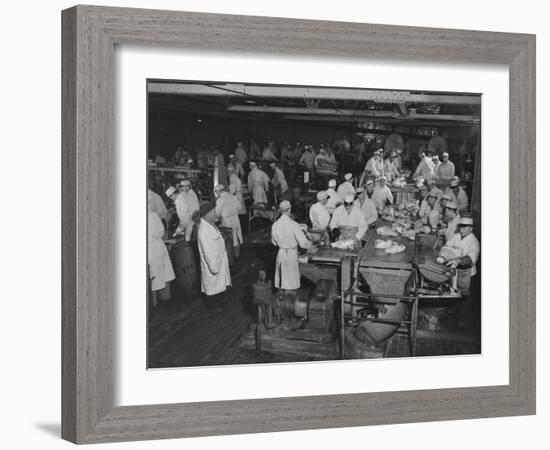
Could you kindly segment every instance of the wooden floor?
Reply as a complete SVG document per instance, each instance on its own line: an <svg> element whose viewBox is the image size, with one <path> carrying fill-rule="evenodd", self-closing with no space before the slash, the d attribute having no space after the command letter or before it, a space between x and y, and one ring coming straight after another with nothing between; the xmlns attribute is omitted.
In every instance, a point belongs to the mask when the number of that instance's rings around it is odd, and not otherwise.
<svg viewBox="0 0 550 450"><path fill-rule="evenodd" d="M213 365L230 365L250 363L264 363L310 361L316 358L306 358L293 355L281 355L244 348L240 343L240 338L256 319L256 308L251 301L251 286L257 279L259 269L266 269L270 274L274 254L273 247L253 245L243 248L241 258L231 267L233 287L225 293L221 311L213 312L205 309L202 294L198 293L187 298L173 298L166 303L162 303L155 308L149 322L149 368L183 367ZM480 345L471 334L462 332L441 334L422 331L417 342L417 355L422 356L464 354L480 353ZM387 357L409 356L407 337L395 335L388 344Z"/></svg>

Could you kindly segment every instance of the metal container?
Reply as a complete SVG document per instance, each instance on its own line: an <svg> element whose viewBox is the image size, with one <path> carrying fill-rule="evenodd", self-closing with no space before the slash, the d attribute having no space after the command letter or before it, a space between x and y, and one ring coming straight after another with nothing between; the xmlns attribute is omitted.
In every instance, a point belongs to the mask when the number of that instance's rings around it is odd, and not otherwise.
<svg viewBox="0 0 550 450"><path fill-rule="evenodd" d="M179 295L182 296L193 294L198 291L199 274L199 270L197 267L198 256L196 247L193 242L189 242L184 240L180 240L171 246L171 254L174 272L176 277L175 282Z"/></svg>

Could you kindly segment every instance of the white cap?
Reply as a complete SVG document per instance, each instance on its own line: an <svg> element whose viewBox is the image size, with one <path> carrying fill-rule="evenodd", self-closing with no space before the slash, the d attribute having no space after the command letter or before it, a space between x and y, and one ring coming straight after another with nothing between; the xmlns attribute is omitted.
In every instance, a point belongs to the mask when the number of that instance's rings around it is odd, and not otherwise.
<svg viewBox="0 0 550 450"><path fill-rule="evenodd" d="M457 178L453 178L450 182L450 186L453 187L457 187L459 184L459 180Z"/></svg>
<svg viewBox="0 0 550 450"><path fill-rule="evenodd" d="M344 202L350 204L348 203L353 203L355 198L353 194L346 194L344 198Z"/></svg>
<svg viewBox="0 0 550 450"><path fill-rule="evenodd" d="M270 167L275 167L278 165L274 162L271 162L270 165Z"/></svg>
<svg viewBox="0 0 550 450"><path fill-rule="evenodd" d="M290 209L291 207L290 201L284 200L280 202L279 207L281 211L285 211Z"/></svg>
<svg viewBox="0 0 550 450"><path fill-rule="evenodd" d="M458 223L459 227L460 225L467 226L472 226L474 225L474 221L472 217L461 217L461 218Z"/></svg>
<svg viewBox="0 0 550 450"><path fill-rule="evenodd" d="M254 161L250 161L249 164L250 167L256 167L256 163Z"/></svg>
<svg viewBox="0 0 550 450"><path fill-rule="evenodd" d="M322 200L328 198L328 195L326 191L321 191L317 192L317 198L318 200Z"/></svg>
<svg viewBox="0 0 550 450"><path fill-rule="evenodd" d="M218 184L214 187L214 191L220 191L225 189L225 188L222 184Z"/></svg>
<svg viewBox="0 0 550 450"><path fill-rule="evenodd" d="M172 196L176 191L176 188L172 186L170 186L166 191L165 193L167 197L168 197Z"/></svg>
<svg viewBox="0 0 550 450"><path fill-rule="evenodd" d="M337 183L335 179L331 179L330 181L329 179L328 186L331 187L336 187Z"/></svg>
<svg viewBox="0 0 550 450"><path fill-rule="evenodd" d="M354 176L350 173L346 173L348 174L345 174L344 178L346 181L350 181L353 177Z"/></svg>
<svg viewBox="0 0 550 450"><path fill-rule="evenodd" d="M435 155L432 155L432 160L435 159L439 160L439 156L437 154L433 154Z"/></svg>
<svg viewBox="0 0 550 450"><path fill-rule="evenodd" d="M229 157L230 159L235 157L235 155L234 154L230 154Z"/></svg>
<svg viewBox="0 0 550 450"><path fill-rule="evenodd" d="M447 203L446 208L448 208L456 210L458 209L458 207L456 203L451 201L452 202Z"/></svg>
<svg viewBox="0 0 550 450"><path fill-rule="evenodd" d="M183 180L180 182L180 186L191 186L191 182L190 181L186 179L187 180Z"/></svg>
<svg viewBox="0 0 550 450"><path fill-rule="evenodd" d="M380 176L379 179L379 181L387 181L387 177L383 176Z"/></svg>
<svg viewBox="0 0 550 450"><path fill-rule="evenodd" d="M442 158L443 156L447 156L448 157L449 156L448 152L443 152L442 154Z"/></svg>
<svg viewBox="0 0 550 450"><path fill-rule="evenodd" d="M376 184L374 182L374 180L370 179L368 179L365 184L366 185L372 185Z"/></svg>

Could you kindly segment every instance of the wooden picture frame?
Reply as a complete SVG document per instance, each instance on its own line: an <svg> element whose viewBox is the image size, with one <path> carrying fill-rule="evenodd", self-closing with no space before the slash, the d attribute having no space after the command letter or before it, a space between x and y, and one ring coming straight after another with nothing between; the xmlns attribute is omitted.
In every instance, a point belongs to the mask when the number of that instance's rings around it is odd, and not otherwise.
<svg viewBox="0 0 550 450"><path fill-rule="evenodd" d="M62 262L62 437L76 443L87 443L358 426L365 425L535 414L535 402L535 39L535 35L381 25L87 6L76 6L62 12L62 184L63 229ZM497 386L245 400L113 407L113 327L114 265L112 256L113 240L113 151L113 56L115 45L125 43L203 49L258 51L266 53L320 55L334 57L367 57L446 62L505 64L509 67L510 105L510 175L509 384Z"/></svg>

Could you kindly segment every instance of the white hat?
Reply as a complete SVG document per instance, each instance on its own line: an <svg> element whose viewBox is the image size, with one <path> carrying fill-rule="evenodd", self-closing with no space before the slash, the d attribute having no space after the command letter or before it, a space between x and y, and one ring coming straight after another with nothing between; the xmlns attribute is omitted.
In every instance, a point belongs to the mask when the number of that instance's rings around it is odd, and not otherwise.
<svg viewBox="0 0 550 450"><path fill-rule="evenodd" d="M438 199L436 198L438 198L438 194L434 191L430 191L426 194L426 198L431 197Z"/></svg>
<svg viewBox="0 0 550 450"><path fill-rule="evenodd" d="M379 179L379 181L387 181L387 177L385 176L380 176Z"/></svg>
<svg viewBox="0 0 550 450"><path fill-rule="evenodd" d="M328 195L326 191L321 191L317 192L317 198L318 200L322 200L328 198Z"/></svg>
<svg viewBox="0 0 550 450"><path fill-rule="evenodd" d="M370 185L374 185L374 183L375 185L374 180L370 179L368 179L365 184L366 186Z"/></svg>
<svg viewBox="0 0 550 450"><path fill-rule="evenodd" d="M256 167L256 163L254 161L250 161L249 164L250 167Z"/></svg>
<svg viewBox="0 0 550 450"><path fill-rule="evenodd" d="M443 152L442 154L442 158L443 156L447 156L448 157L449 156L448 152Z"/></svg>
<svg viewBox="0 0 550 450"><path fill-rule="evenodd" d="M345 174L344 178L346 181L350 181L353 177L354 176L350 173L346 173L348 174Z"/></svg>
<svg viewBox="0 0 550 450"><path fill-rule="evenodd" d="M176 188L172 186L170 186L166 191L165 193L167 197L168 197L172 196L176 191Z"/></svg>
<svg viewBox="0 0 550 450"><path fill-rule="evenodd" d="M337 183L335 179L331 179L330 181L329 179L328 186L331 187L336 187Z"/></svg>
<svg viewBox="0 0 550 450"><path fill-rule="evenodd" d="M285 211L290 209L291 207L290 201L284 200L280 202L279 207L281 211Z"/></svg>
<svg viewBox="0 0 550 450"><path fill-rule="evenodd" d="M270 165L272 167L276 167L277 166L276 162L270 162L269 166Z"/></svg>
<svg viewBox="0 0 550 450"><path fill-rule="evenodd" d="M235 155L234 154L230 154L229 156L230 160L231 158L235 158Z"/></svg>
<svg viewBox="0 0 550 450"><path fill-rule="evenodd" d="M213 190L217 192L218 191L224 190L226 188L221 184L217 184L214 188Z"/></svg>
<svg viewBox="0 0 550 450"><path fill-rule="evenodd" d="M453 187L457 187L459 185L459 181L458 178L453 178L450 182L450 186Z"/></svg>
<svg viewBox="0 0 550 450"><path fill-rule="evenodd" d="M185 179L180 182L180 186L191 186L191 184L190 180Z"/></svg>
<svg viewBox="0 0 550 450"><path fill-rule="evenodd" d="M353 203L355 198L353 194L346 194L344 198L344 202L350 204L348 203Z"/></svg>
<svg viewBox="0 0 550 450"><path fill-rule="evenodd" d="M458 209L458 207L456 203L451 201L452 202L446 203L448 204L444 207L456 210Z"/></svg>
<svg viewBox="0 0 550 450"><path fill-rule="evenodd" d="M435 155L432 155L432 160L435 159L439 160L439 156L437 154L433 154Z"/></svg>
<svg viewBox="0 0 550 450"><path fill-rule="evenodd" d="M465 226L472 226L474 225L474 221L472 217L461 217L461 218L458 223L459 227L460 225Z"/></svg>

